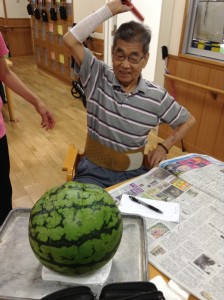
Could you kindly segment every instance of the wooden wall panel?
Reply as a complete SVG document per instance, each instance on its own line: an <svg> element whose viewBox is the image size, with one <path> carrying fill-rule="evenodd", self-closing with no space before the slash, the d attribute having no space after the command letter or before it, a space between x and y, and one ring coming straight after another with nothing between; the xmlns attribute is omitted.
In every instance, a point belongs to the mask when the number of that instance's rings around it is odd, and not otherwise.
<svg viewBox="0 0 224 300"><path fill-rule="evenodd" d="M165 88L176 97L177 101L186 107L196 119L196 124L193 129L184 139L184 144L188 152L195 152L208 154L218 158L224 161L224 99L223 101L224 96L207 90L200 87L196 87L191 84L181 82L177 80L172 80L169 78L165 78ZM212 87L218 89L224 92L224 69L222 64L215 62L213 65L211 62L207 63L204 61L197 61L194 57L193 59L180 57L171 56L168 60L168 69L172 75L178 78L184 79L194 83L198 83L207 87ZM165 139L171 132L170 128L166 125L162 125L159 129L158 134L161 138Z"/></svg>
<svg viewBox="0 0 224 300"><path fill-rule="evenodd" d="M216 139L216 141L214 145L213 151L213 155L219 159L222 160L224 160L224 125L224 96L220 96L220 95L217 97L221 98L222 104L222 109L220 121L218 128Z"/></svg>
<svg viewBox="0 0 224 300"><path fill-rule="evenodd" d="M205 101L204 105L202 109L202 113L200 121L200 126L198 134L198 138L196 144L198 148L203 150L206 154L212 155L213 151L213 145L215 144L217 132L220 121L222 104L221 101L217 101L214 103L215 99L214 101L212 94L209 92L206 93Z"/></svg>
<svg viewBox="0 0 224 300"><path fill-rule="evenodd" d="M203 90L199 88L187 85L186 85L188 89L188 93L184 96L186 96L186 103L185 105L193 116L196 118L196 122L193 132L192 130L186 138L184 140L190 144L195 145L198 149L197 141L199 134L201 123L202 109L204 105L206 95L206 91ZM209 75L209 68L203 66L199 67L198 65L194 65L190 64L192 65L191 72L188 78L186 78L194 82L198 82L202 84L206 84L208 83Z"/></svg>
<svg viewBox="0 0 224 300"><path fill-rule="evenodd" d="M0 30L3 34L4 39L10 51L10 54L12 57L15 56L29 55L33 54L33 49L31 33L30 19L0 19Z"/></svg>
<svg viewBox="0 0 224 300"><path fill-rule="evenodd" d="M221 98L217 95L207 91L201 119L201 124L198 138L197 145L200 149L204 149L206 153L211 154L214 152L214 145L216 144L216 140L217 132L219 128L220 120L222 115L222 111L223 103ZM209 77L207 84L208 86L212 86L218 88L223 85L223 79L224 73L219 70L210 70ZM222 84L221 83L222 80Z"/></svg>
<svg viewBox="0 0 224 300"><path fill-rule="evenodd" d="M100 39L95 38L91 38L87 43L87 47L95 54L98 59L103 60L104 58L104 41Z"/></svg>

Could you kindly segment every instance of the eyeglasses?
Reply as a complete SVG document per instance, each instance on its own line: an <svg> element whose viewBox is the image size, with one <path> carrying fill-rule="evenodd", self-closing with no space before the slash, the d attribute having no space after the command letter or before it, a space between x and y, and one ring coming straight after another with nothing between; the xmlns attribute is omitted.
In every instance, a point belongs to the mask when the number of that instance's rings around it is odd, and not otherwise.
<svg viewBox="0 0 224 300"><path fill-rule="evenodd" d="M125 61L126 57L128 61L128 62L132 64L139 64L144 57L143 55L142 57L135 55L126 56L121 52L112 52L112 54L115 60L120 61Z"/></svg>

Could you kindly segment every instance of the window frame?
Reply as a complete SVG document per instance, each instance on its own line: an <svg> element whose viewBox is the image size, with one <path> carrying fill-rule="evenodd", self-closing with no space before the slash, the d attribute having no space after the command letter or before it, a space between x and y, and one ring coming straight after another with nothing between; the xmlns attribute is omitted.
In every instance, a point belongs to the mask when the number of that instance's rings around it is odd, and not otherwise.
<svg viewBox="0 0 224 300"><path fill-rule="evenodd" d="M195 57L202 58L209 60L214 60L218 62L224 62L224 53L211 51L202 49L195 48L191 46L192 44L194 30L197 7L200 0L187 0L186 3L186 21L184 30L183 35L183 41L182 45L181 54L187 55L191 55Z"/></svg>

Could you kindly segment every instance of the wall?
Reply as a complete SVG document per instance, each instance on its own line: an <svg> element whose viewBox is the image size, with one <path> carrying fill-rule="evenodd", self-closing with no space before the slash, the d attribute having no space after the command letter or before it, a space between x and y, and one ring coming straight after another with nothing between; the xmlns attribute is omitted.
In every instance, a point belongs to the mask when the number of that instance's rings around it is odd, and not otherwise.
<svg viewBox="0 0 224 300"><path fill-rule="evenodd" d="M27 12L27 4L28 4L27 0L0 0L0 30L2 33L5 41L10 51L10 55L12 56L29 55L33 54L32 42L31 37L30 18ZM6 8L6 16L5 12L4 8Z"/></svg>
<svg viewBox="0 0 224 300"><path fill-rule="evenodd" d="M184 18L185 0L175 0L169 47L168 69L173 77L165 79L164 85L167 90L176 97L177 101L188 109L196 119L196 123L194 127L184 139L183 142L186 151L190 152L207 154L223 161L224 159L224 92L223 88L224 76L224 67L223 63L218 61L205 59L191 55L178 55L181 38L182 22ZM159 126L158 135L163 139L167 138L171 133L170 128L166 125Z"/></svg>
<svg viewBox="0 0 224 300"><path fill-rule="evenodd" d="M26 7L28 3L27 0L6 0L5 2L6 6L7 16L9 18L28 18L28 16L27 12Z"/></svg>
<svg viewBox="0 0 224 300"><path fill-rule="evenodd" d="M78 22L91 13L96 10L105 3L105 0L96 0L92 1L88 0L74 0L73 4L74 10L74 22Z"/></svg>
<svg viewBox="0 0 224 300"><path fill-rule="evenodd" d="M4 18L5 16L4 11L3 0L0 0L0 18Z"/></svg>
<svg viewBox="0 0 224 300"><path fill-rule="evenodd" d="M167 0L162 2L162 8L160 17L160 21L158 35L158 41L157 48L155 48L156 52L155 70L154 75L154 81L159 84L163 86L164 84L164 78L165 68L164 63L162 57L162 46L167 46L169 49L169 45L171 33L172 23L173 19L174 3L175 0Z"/></svg>
<svg viewBox="0 0 224 300"><path fill-rule="evenodd" d="M165 45L168 49L168 54L178 55L179 51L183 20L184 14L185 4L186 0L163 0L162 9L160 19L160 27L158 39L157 53L154 76L154 81L159 84L163 86L164 84L164 74L165 70L164 67L164 63L162 60L162 56L160 55L161 51L161 47ZM166 62L167 64L167 59Z"/></svg>
<svg viewBox="0 0 224 300"><path fill-rule="evenodd" d="M169 51L169 54L176 55L178 55L180 42L181 36L182 26L184 14L184 12L186 0L173 0L175 1L174 6L173 16L172 19L171 32L170 39L168 47Z"/></svg>
<svg viewBox="0 0 224 300"><path fill-rule="evenodd" d="M170 56L168 62L168 67L174 78L173 84L170 79L165 79L165 88L176 97L177 101L189 110L196 120L196 123L194 127L184 139L184 145L187 152L200 153L207 154L223 161L224 159L224 91L223 87L224 77L224 64L210 61L210 62L190 56L186 57L174 56ZM159 127L158 135L165 140L171 133L170 129L166 124ZM209 88L214 89L213 91L208 91ZM178 79L184 80L184 82L179 81Z"/></svg>

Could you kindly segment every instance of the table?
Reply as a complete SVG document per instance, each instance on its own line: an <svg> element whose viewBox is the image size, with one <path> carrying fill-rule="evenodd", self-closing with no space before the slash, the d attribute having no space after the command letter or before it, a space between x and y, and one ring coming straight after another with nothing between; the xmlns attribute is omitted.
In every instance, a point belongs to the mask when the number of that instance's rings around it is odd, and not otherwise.
<svg viewBox="0 0 224 300"><path fill-rule="evenodd" d="M169 278L159 271L159 270L149 263L148 265L149 271L149 279L152 279L157 276L162 276L163 279L167 282L169 282L170 278ZM113 189L118 187L120 185L125 183L126 182L121 182L123 183L117 184L106 189L108 191L113 190ZM190 295L189 300L198 300L198 298L197 298L192 295Z"/></svg>
<svg viewBox="0 0 224 300"><path fill-rule="evenodd" d="M8 110L9 114L10 122L17 122L16 118L15 120L13 105L11 94L11 90L5 85L5 91L7 100ZM9 67L10 67L14 64L11 61L6 58L6 62Z"/></svg>

